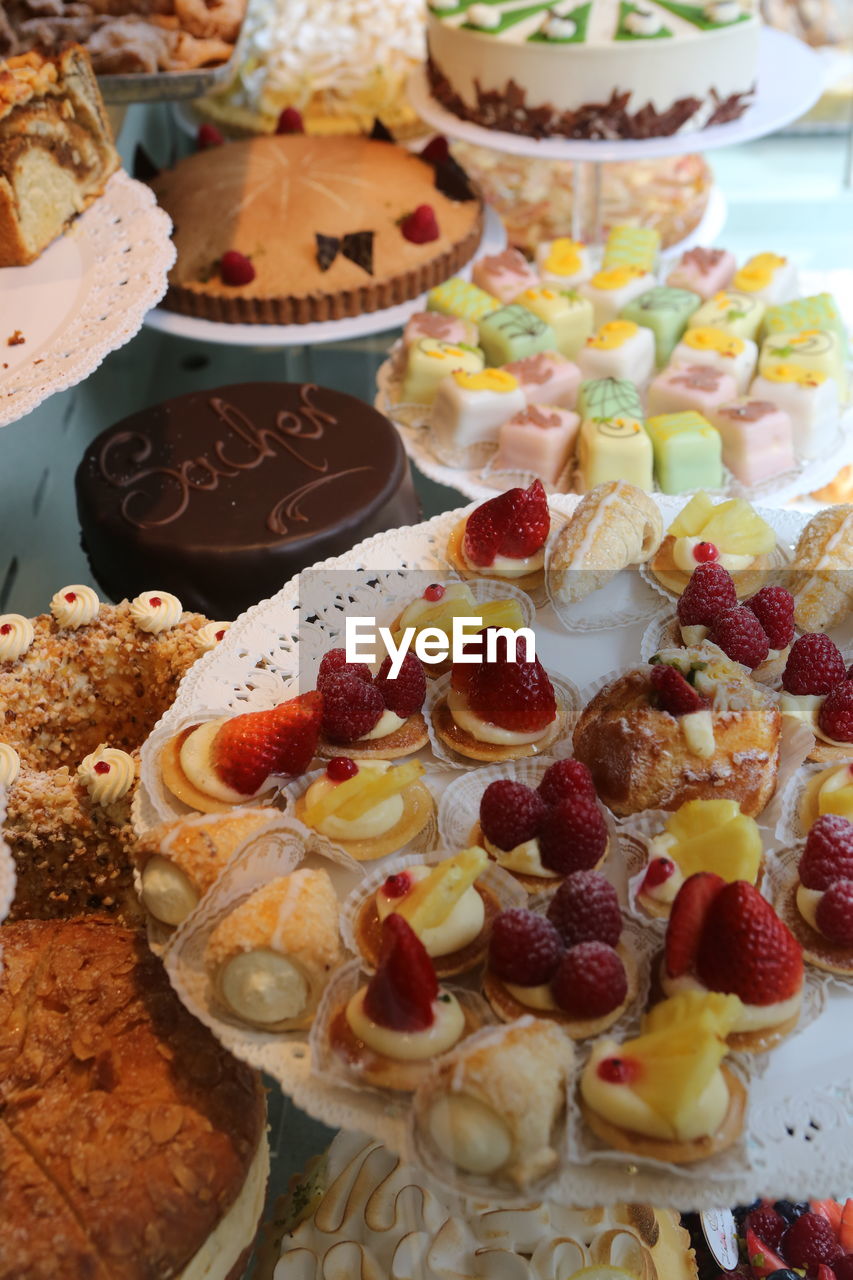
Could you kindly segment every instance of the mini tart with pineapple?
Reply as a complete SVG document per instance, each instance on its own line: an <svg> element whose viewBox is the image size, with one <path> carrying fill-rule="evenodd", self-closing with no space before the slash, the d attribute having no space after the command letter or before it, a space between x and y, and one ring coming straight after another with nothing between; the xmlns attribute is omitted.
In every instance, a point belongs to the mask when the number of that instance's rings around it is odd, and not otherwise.
<svg viewBox="0 0 853 1280"><path fill-rule="evenodd" d="M375 968L381 952L383 922L392 912L402 915L423 944L439 979L466 972L478 966L485 956L493 922L500 912L501 904L495 894L478 880L489 863L484 849L472 847L435 865L408 865L398 870L390 869L385 881L365 898L355 916L353 929L356 945L366 964Z"/></svg>
<svg viewBox="0 0 853 1280"><path fill-rule="evenodd" d="M413 652L406 653L396 677L391 675L392 659L387 656L374 675L367 663L346 663L346 649L336 647L325 654L318 670L317 689L323 696L323 714L317 754L324 758L346 755L355 759L391 760L413 754L427 745L429 738L426 722L421 712L426 694L425 669Z"/></svg>
<svg viewBox="0 0 853 1280"><path fill-rule="evenodd" d="M454 618L478 618L482 629L489 626L510 628L516 630L524 626L526 622L520 600L511 596L505 599L477 600L467 582L451 582L444 584L437 582L428 585L420 597L407 606L390 625L395 643L399 645L406 628L414 628L416 636L426 628L438 629L447 636L449 654ZM452 664L449 657L443 662L424 664L426 676L435 678L449 671Z"/></svg>
<svg viewBox="0 0 853 1280"><path fill-rule="evenodd" d="M448 540L447 558L452 567L464 578L487 577L507 580L523 590L532 590L544 584L545 549L552 523L546 492L538 478L528 489L513 488L479 505L454 527Z"/></svg>
<svg viewBox="0 0 853 1280"><path fill-rule="evenodd" d="M163 746L158 762L164 784L174 797L192 809L206 813L228 813L237 805L262 803L278 779L297 776L305 772L316 753L323 699L317 692L311 692L289 700L269 710L219 718L186 727Z"/></svg>
<svg viewBox="0 0 853 1280"><path fill-rule="evenodd" d="M732 574L738 599L743 599L754 594L765 584L768 574L788 561L788 551L778 543L775 531L742 499L731 499L715 505L707 494L700 492L693 497L669 528L657 552L650 562L650 570L659 583L677 597L683 592L694 569L701 563L717 563Z"/></svg>
<svg viewBox="0 0 853 1280"><path fill-rule="evenodd" d="M799 861L797 876L781 890L777 903L779 915L802 947L804 958L818 969L843 976L853 976L853 821L839 814L827 814L818 818L810 830Z"/></svg>
<svg viewBox="0 0 853 1280"><path fill-rule="evenodd" d="M646 1015L640 1036L620 1043L606 1039L595 1045L579 1082L580 1113L594 1134L613 1149L678 1165L694 1163L734 1145L743 1131L747 1099L745 1085L723 1062L728 1049L725 1037L737 1013L737 997L690 994L668 1000Z"/></svg>
<svg viewBox="0 0 853 1280"><path fill-rule="evenodd" d="M853 821L853 758L840 764L835 764L812 775L807 782L802 794L799 807L799 820L803 831L807 832L820 816L833 813ZM849 754L853 757L853 744Z"/></svg>
<svg viewBox="0 0 853 1280"><path fill-rule="evenodd" d="M435 814L432 794L420 780L424 773L424 766L416 760L395 766L386 760L356 760L339 756L332 759L323 774L312 782L304 793L295 799L294 815L307 826L331 840L358 861L370 861L401 850L425 828Z"/></svg>

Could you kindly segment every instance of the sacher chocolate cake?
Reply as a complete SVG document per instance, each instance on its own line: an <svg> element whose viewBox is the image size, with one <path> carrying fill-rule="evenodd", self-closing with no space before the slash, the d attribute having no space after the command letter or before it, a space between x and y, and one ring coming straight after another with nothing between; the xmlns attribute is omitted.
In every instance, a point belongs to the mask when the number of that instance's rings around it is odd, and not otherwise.
<svg viewBox="0 0 853 1280"><path fill-rule="evenodd" d="M88 447L75 476L82 542L95 577L106 593L116 599L135 594L153 583L176 594L186 607L227 620L279 590L291 576L318 561L343 553L365 537L419 520L419 508L403 446L388 418L352 396L311 384L269 383L242 384L187 394L136 413L99 435Z"/></svg>

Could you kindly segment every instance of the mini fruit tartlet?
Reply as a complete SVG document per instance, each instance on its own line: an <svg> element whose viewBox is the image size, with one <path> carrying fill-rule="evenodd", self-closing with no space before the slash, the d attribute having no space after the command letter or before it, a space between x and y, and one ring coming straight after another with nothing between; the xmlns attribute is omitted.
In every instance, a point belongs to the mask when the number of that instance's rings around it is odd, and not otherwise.
<svg viewBox="0 0 853 1280"><path fill-rule="evenodd" d="M817 968L840 975L853 975L853 822L837 814L826 814L818 819L810 829L799 863L796 878L785 889L779 899L780 915L803 948L804 958Z"/></svg>
<svg viewBox="0 0 853 1280"><path fill-rule="evenodd" d="M191 808L208 813L228 813L234 806L254 802L276 785L276 779L298 776L305 772L316 754L324 701L319 693L311 691L265 711L251 712L188 726L166 743L159 757L159 765L165 787L179 800Z"/></svg>
<svg viewBox="0 0 853 1280"><path fill-rule="evenodd" d="M716 647L706 642L702 646L661 650L648 665L630 671L602 688L580 714L573 736L575 756L589 767L599 798L619 817L650 809L675 810L688 800L723 798L736 800L744 813L754 818L764 809L775 789L780 751L781 716L773 694L755 681Z"/></svg>
<svg viewBox="0 0 853 1280"><path fill-rule="evenodd" d="M419 1089L415 1099L415 1139L429 1170L447 1175L467 1174L523 1189L552 1172L559 1163L557 1131L565 1113L567 1086L574 1067L574 1046L558 1025L527 1016L507 1026L484 1029L446 1056Z"/></svg>
<svg viewBox="0 0 853 1280"><path fill-rule="evenodd" d="M741 880L757 885L762 876L763 852L760 832L755 820L742 813L736 801L696 799L685 803L668 818L662 832L648 841L648 864L638 879L635 902L649 915L656 918L668 918L673 903L685 879L699 872L711 871L727 882Z"/></svg>
<svg viewBox="0 0 853 1280"><path fill-rule="evenodd" d="M525 591L541 586L544 581L545 547L552 527L546 491L538 478L528 489L513 488L481 504L453 529L448 543L447 558L451 565L465 578L482 576L509 580Z"/></svg>
<svg viewBox="0 0 853 1280"><path fill-rule="evenodd" d="M375 677L366 663L346 663L346 649L336 648L325 654L320 664L316 686L323 698L323 712L318 754L328 757L345 754L354 758L394 759L415 753L428 743L428 730L421 711L426 695L426 679L423 666L413 653L406 653L396 679L390 677L391 657L384 659Z"/></svg>
<svg viewBox="0 0 853 1280"><path fill-rule="evenodd" d="M406 628L414 628L413 645L416 636L426 629L437 630L447 638L449 654L454 618L479 618L480 629L488 627L503 627L517 630L528 624L534 612L532 604L523 595L488 599L477 599L467 582L450 582L446 584L436 582L428 585L420 597L407 606L391 624L394 643L399 646ZM449 656L445 661L424 665L427 676L436 677L450 670L451 662ZM529 605L527 612L522 605L522 600Z"/></svg>
<svg viewBox="0 0 853 1280"><path fill-rule="evenodd" d="M746 1091L742 1081L722 1062L729 1049L726 1038L738 1016L740 1001L736 996L690 993L662 1002L645 1017L641 1035L618 1044L609 1038L596 1044L580 1079L580 1110L591 1131L611 1148L673 1164L689 1164L731 1147L742 1134L746 1107Z"/></svg>
<svg viewBox="0 0 853 1280"><path fill-rule="evenodd" d="M435 734L443 744L464 757L479 761L496 763L545 753L559 736L566 714L552 682L537 658L527 661L523 636L516 637L516 661L509 660L506 635L497 633L495 661L487 661L483 653L485 637L490 629L486 629L464 648L474 657L474 661L453 663L447 690L439 693L432 705L432 723ZM480 661L475 659L478 652L483 655Z"/></svg>
<svg viewBox="0 0 853 1280"><path fill-rule="evenodd" d="M847 671L841 651L828 636L820 633L808 633L799 637L792 646L782 677L781 712L784 718L803 723L814 732L815 744L808 758L818 762L840 762L853 755L853 665Z"/></svg>
<svg viewBox="0 0 853 1280"><path fill-rule="evenodd" d="M341 1005L330 1010L327 1025L320 1031L328 1043L324 1048L345 1067L347 1074L376 1087L402 1092L412 1092L426 1075L432 1063L484 1023L473 1004L439 986L435 970L424 946L405 919L394 912L383 921L380 957L374 975Z"/></svg>
<svg viewBox="0 0 853 1280"><path fill-rule="evenodd" d="M338 900L329 875L323 870L298 869L255 890L218 922L208 939L204 962L218 1001L232 1016L255 1027L273 1031L286 1031L310 1025L332 970L341 962L342 950L338 925Z"/></svg>
<svg viewBox="0 0 853 1280"><path fill-rule="evenodd" d="M764 587L739 605L734 581L728 571L715 564L705 564L695 570L678 602L676 617L663 637L663 644L697 645L707 639L715 644L731 659L750 669L754 678L764 683L774 683L783 671L795 634L793 597L784 587L771 585Z"/></svg>
<svg viewBox="0 0 853 1280"><path fill-rule="evenodd" d="M526 909L512 909L499 915L493 925L483 990L496 1015L505 1023L530 1013L559 1023L574 1040L601 1034L616 1022L637 994L637 970L633 954L620 942L622 919L615 890L598 872L581 872L567 878L552 901L547 917Z"/></svg>
<svg viewBox="0 0 853 1280"><path fill-rule="evenodd" d="M417 760L394 766L387 760L354 759L341 755L331 759L323 773L312 781L305 792L295 798L294 815L313 830L329 839L358 861L370 861L401 850L427 826L434 814L434 803L431 794L421 780L425 767Z"/></svg>
<svg viewBox="0 0 853 1280"><path fill-rule="evenodd" d="M775 1046L797 1026L802 1001L804 976L802 948L770 904L753 885L743 881L728 883L714 873L700 872L686 879L674 901L667 928L660 986L667 997L686 992L715 992L739 997L741 1005L727 1033L730 1048L760 1053Z"/></svg>
<svg viewBox="0 0 853 1280"><path fill-rule="evenodd" d="M802 793L799 808L799 821L803 832L808 832L819 817L830 814L839 815L853 822L853 760L821 770L810 777Z"/></svg>
<svg viewBox="0 0 853 1280"><path fill-rule="evenodd" d="M589 770L577 760L563 759L549 766L536 789L511 779L496 779L484 791L480 800L479 821L470 836L473 843L482 844L492 859L513 876L529 893L540 893L555 888L563 877L571 873L600 867L609 854L610 838L602 809L598 802Z"/></svg>
<svg viewBox="0 0 853 1280"><path fill-rule="evenodd" d="M754 594L763 584L769 571L784 561L784 553L778 548L776 533L742 498L731 499L715 505L707 494L700 492L693 497L670 527L650 565L652 575L669 591L679 596L686 587L692 573L701 564L715 563L733 574L738 599Z"/></svg>
<svg viewBox="0 0 853 1280"><path fill-rule="evenodd" d="M354 891L361 904L356 907L352 924L355 946L368 966L376 967L381 951L383 921L393 913L405 919L424 946L440 979L465 972L481 964L486 952L493 922L502 909L498 896L481 880L490 863L484 849L471 847L434 865L417 864L412 858L398 869L392 869L379 886L365 896L360 888Z"/></svg>

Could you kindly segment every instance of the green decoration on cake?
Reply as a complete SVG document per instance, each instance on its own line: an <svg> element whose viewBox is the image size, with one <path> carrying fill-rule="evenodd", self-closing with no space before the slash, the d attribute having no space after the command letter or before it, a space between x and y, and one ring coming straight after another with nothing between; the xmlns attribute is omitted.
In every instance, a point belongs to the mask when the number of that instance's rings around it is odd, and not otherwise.
<svg viewBox="0 0 853 1280"><path fill-rule="evenodd" d="M701 305L702 298L691 291L671 287L662 286L653 288L626 305L620 313L621 317L650 329L654 334L657 366L661 367L668 362L673 350L683 335L689 319Z"/></svg>
<svg viewBox="0 0 853 1280"><path fill-rule="evenodd" d="M581 5L567 13L558 15L560 19L571 20L575 25L575 30L572 35L564 36L549 35L540 29L527 37L528 42L552 44L577 44L585 42L591 9L591 2Z"/></svg>
<svg viewBox="0 0 853 1280"><path fill-rule="evenodd" d="M540 352L556 349L556 337L551 326L523 305L512 304L493 311L479 322L480 343L488 365L500 366Z"/></svg>
<svg viewBox="0 0 853 1280"><path fill-rule="evenodd" d="M643 420L643 408L637 388L634 383L627 380L609 377L602 379L584 381L580 387L577 405L577 411L583 420L601 421L621 417Z"/></svg>
<svg viewBox="0 0 853 1280"><path fill-rule="evenodd" d="M620 5L618 26L614 38L618 41L642 41L651 39L672 38L673 33L669 28L660 23L656 29L642 30L643 25L653 26L654 22L659 22L658 16L650 10L629 2L629 0L622 0ZM633 21L637 26L638 30L632 30L629 21L630 15L638 15Z"/></svg>
<svg viewBox="0 0 853 1280"><path fill-rule="evenodd" d="M638 267L650 272L655 268L660 242L660 234L656 229L630 226L616 226L610 232L604 249L603 264L604 269L622 266Z"/></svg>
<svg viewBox="0 0 853 1280"><path fill-rule="evenodd" d="M791 364L798 368L834 379L838 387L840 400L843 404L847 400L848 382L846 363L847 347L839 338L836 332L829 330L804 329L800 331L790 331L770 335L765 339L760 352L758 371L765 376L769 368L777 364Z"/></svg>
<svg viewBox="0 0 853 1280"><path fill-rule="evenodd" d="M462 24L462 29L476 31L482 34L493 35L498 35L525 20L539 13L546 13L552 6L552 0L539 0L541 2L516 9L507 9L503 11L499 22L494 25L485 26L475 22L466 22Z"/></svg>
<svg viewBox="0 0 853 1280"><path fill-rule="evenodd" d="M808 329L825 330L836 333L846 348L848 341L847 331L835 300L831 294L823 293L768 307L764 319L763 329L766 335L785 332L801 332Z"/></svg>
<svg viewBox="0 0 853 1280"><path fill-rule="evenodd" d="M655 0L661 7L704 31L716 30L734 25L748 20L753 15L743 11L731 21L715 21L707 16L706 7L682 3L677 0Z"/></svg>
<svg viewBox="0 0 853 1280"><path fill-rule="evenodd" d="M483 290L459 277L453 277L429 291L427 297L427 309L475 322L476 323L500 306L499 300Z"/></svg>
<svg viewBox="0 0 853 1280"><path fill-rule="evenodd" d="M722 486L722 442L719 432L700 414L693 410L679 413L654 416L647 421L646 428L652 442L657 480L663 493L674 494L700 489L713 490Z"/></svg>

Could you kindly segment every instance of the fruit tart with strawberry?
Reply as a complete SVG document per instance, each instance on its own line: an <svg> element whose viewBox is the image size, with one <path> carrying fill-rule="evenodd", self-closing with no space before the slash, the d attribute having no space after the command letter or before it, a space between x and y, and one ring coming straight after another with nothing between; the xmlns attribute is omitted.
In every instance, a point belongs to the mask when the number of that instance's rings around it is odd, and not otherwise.
<svg viewBox="0 0 853 1280"><path fill-rule="evenodd" d="M427 629L440 631L447 638L449 655L451 648L454 618L478 618L480 628L503 627L517 630L528 624L527 610L531 616L534 611L533 604L520 594L494 599L477 599L468 583L460 581L446 583L436 582L428 584L419 598L411 602L391 623L392 636L396 645L400 644L407 628L414 628L413 644L420 633ZM434 678L450 670L451 662L449 656L445 661L430 663L424 667L426 675Z"/></svg>
<svg viewBox="0 0 853 1280"><path fill-rule="evenodd" d="M715 505L707 493L699 492L688 503L670 527L650 565L651 572L657 581L674 595L681 595L697 566L713 563L733 574L738 600L753 595L766 581L768 573L786 562L788 552L778 544L776 532L744 499L734 498Z"/></svg>
<svg viewBox="0 0 853 1280"><path fill-rule="evenodd" d="M774 909L754 886L742 880L728 883L714 873L700 872L686 879L673 904L667 928L660 986L668 998L684 993L717 993L739 997L739 1007L725 1035L730 1048L748 1052L763 1052L775 1046L791 1032L798 1022L803 994L804 973L802 947Z"/></svg>
<svg viewBox="0 0 853 1280"><path fill-rule="evenodd" d="M618 1043L609 1038L596 1043L580 1080L580 1107L584 1120L595 1135L612 1148L673 1164L690 1164L731 1147L742 1134L746 1105L746 1090L741 1080L723 1062L728 1051L727 1036L740 1011L738 997L690 992L665 1001L646 1014L640 1036Z"/></svg>
<svg viewBox="0 0 853 1280"><path fill-rule="evenodd" d="M391 657L385 658L374 675L366 663L347 663L345 648L335 648L325 654L320 664L317 677L317 690L323 695L323 711L318 754L325 757L345 755L359 759L391 760L415 753L428 743L428 732L422 709L426 694L426 678L423 665L412 652L406 654L396 678L391 677Z"/></svg>
<svg viewBox="0 0 853 1280"><path fill-rule="evenodd" d="M844 976L853 976L853 822L839 815L827 814L819 818L810 829L799 862L796 878L783 889L778 900L779 914L801 946L805 960L819 969Z"/></svg>
<svg viewBox="0 0 853 1280"><path fill-rule="evenodd" d="M706 643L695 647L662 650L645 666L629 671L601 689L580 714L573 736L575 756L589 767L599 797L619 817L650 809L676 810L688 800L722 798L737 800L743 813L754 818L764 810L776 787L782 718L773 695L715 646Z"/></svg>
<svg viewBox="0 0 853 1280"><path fill-rule="evenodd" d="M544 581L545 548L551 529L551 519L546 492L538 478L528 489L513 488L481 504L455 526L450 536L447 549L447 559L463 578L480 577L507 579L525 591L541 587Z"/></svg>
<svg viewBox="0 0 853 1280"><path fill-rule="evenodd" d="M307 826L329 839L358 861L370 861L401 850L427 827L434 814L434 803L431 793L421 780L425 767L416 760L393 766L389 760L353 759L347 756L336 756L329 761L323 774L312 781L304 793L295 799L294 815Z"/></svg>
<svg viewBox="0 0 853 1280"><path fill-rule="evenodd" d="M616 891L599 872L578 872L567 877L551 901L547 916L526 909L511 909L500 914L493 924L483 990L495 1014L506 1023L529 1013L559 1023L575 1041L601 1034L615 1023L637 996L637 964L633 953L621 940L623 922Z"/></svg>
<svg viewBox="0 0 853 1280"><path fill-rule="evenodd" d="M310 691L268 710L220 718L189 726L167 742L159 757L159 766L164 784L171 794L192 809L208 813L230 812L236 805L256 804L283 779L297 777L305 772L316 755L324 700L319 693Z"/></svg>
<svg viewBox="0 0 853 1280"><path fill-rule="evenodd" d="M783 717L806 725L814 733L815 744L808 758L813 761L831 763L849 759L853 753L853 665L848 668L838 647L826 634L806 633L798 638L792 646L782 677L781 711Z"/></svg>
<svg viewBox="0 0 853 1280"><path fill-rule="evenodd" d="M470 834L471 843L483 845L491 858L507 871L530 893L548 892L556 888L564 877L574 872L598 869L608 856L611 842L603 811L598 801L589 770L579 761L566 758L549 765L536 788L509 778L495 780L486 787L480 801L479 820Z"/></svg>

